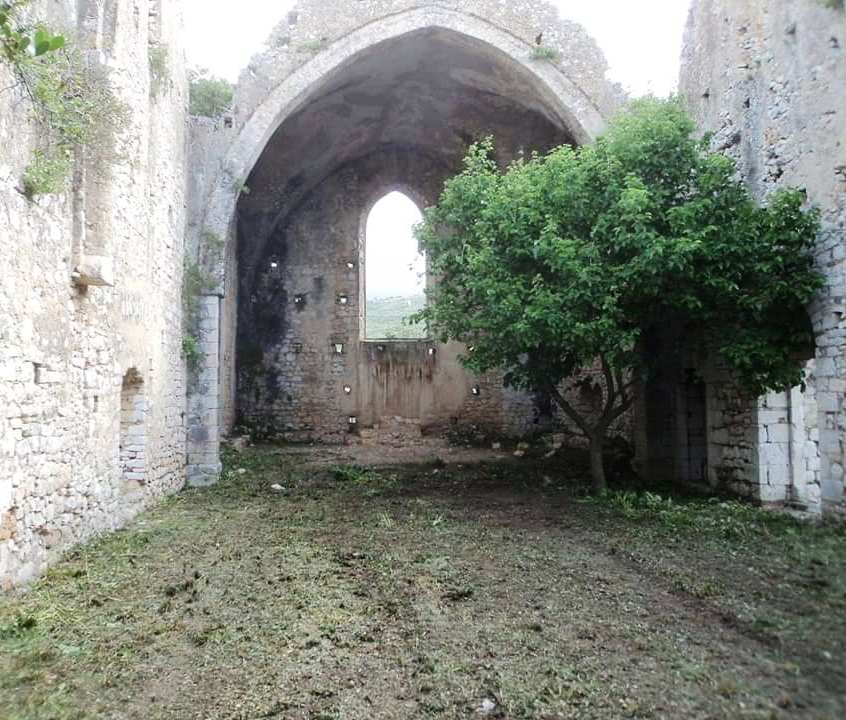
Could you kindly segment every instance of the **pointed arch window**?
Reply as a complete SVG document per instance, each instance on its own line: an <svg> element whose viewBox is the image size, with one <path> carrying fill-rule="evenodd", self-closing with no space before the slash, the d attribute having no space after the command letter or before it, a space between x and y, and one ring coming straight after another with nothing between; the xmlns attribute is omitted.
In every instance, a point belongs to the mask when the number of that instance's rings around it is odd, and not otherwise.
<svg viewBox="0 0 846 720"><path fill-rule="evenodd" d="M425 306L426 261L418 246L413 227L422 221L421 209L408 196L398 191L391 191L376 202L369 212L365 227L363 273L364 301L363 336L365 340L395 340L424 339L426 335L424 324L411 324L407 319Z"/></svg>

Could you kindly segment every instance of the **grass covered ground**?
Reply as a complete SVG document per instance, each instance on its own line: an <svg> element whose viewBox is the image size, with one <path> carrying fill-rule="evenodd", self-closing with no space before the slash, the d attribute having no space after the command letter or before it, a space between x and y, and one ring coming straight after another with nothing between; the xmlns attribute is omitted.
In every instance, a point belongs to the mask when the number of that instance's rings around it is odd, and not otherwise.
<svg viewBox="0 0 846 720"><path fill-rule="evenodd" d="M125 529L74 551L25 595L0 600L0 716L5 720L56 718L300 719L439 718L841 718L846 716L846 535L841 527L813 527L733 503L667 500L656 495L620 492L586 502L574 466L508 461L467 466L432 464L383 468L327 467L318 457L267 448L228 458L226 479L215 489L180 493Z"/></svg>

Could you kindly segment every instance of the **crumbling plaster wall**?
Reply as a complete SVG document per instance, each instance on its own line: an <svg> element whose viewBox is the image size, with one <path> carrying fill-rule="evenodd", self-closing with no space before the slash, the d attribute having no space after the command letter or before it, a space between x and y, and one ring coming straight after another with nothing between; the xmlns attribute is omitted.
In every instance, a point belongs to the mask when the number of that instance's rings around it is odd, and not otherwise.
<svg viewBox="0 0 846 720"><path fill-rule="evenodd" d="M743 400L719 368L712 367L709 398L710 469L714 483L723 478L765 502L794 502L815 511L842 512L844 499L844 459L846 428L846 236L846 13L817 0L694 0L686 36L680 89L701 128L714 133L713 146L735 157L750 188L761 201L779 187L795 186L807 188L809 202L822 209L824 226L814 253L827 284L809 310L817 339L816 360L808 366L808 390L770 395L759 400Z"/></svg>
<svg viewBox="0 0 846 720"><path fill-rule="evenodd" d="M91 50L89 58L108 65L116 92L129 109L126 127L117 130L117 153L92 170L88 163L69 192L27 200L18 190L39 130L31 120L29 105L19 88L0 93L0 335L0 584L4 588L28 582L64 549L98 532L119 527L151 501L180 487L184 481L184 363L181 357L181 293L184 222L184 139L186 91L180 43L181 17L178 0L134 0L123 2L79 3L35 2L32 14L66 30ZM161 92L152 96L148 71L148 46L151 41L168 48L168 72ZM91 264L112 285L87 287L75 282L77 268L93 256ZM124 451L121 455L122 384L129 371L133 394L124 394ZM101 12L113 13L105 31L88 32ZM0 63L0 88L15 84L7 65Z"/></svg>

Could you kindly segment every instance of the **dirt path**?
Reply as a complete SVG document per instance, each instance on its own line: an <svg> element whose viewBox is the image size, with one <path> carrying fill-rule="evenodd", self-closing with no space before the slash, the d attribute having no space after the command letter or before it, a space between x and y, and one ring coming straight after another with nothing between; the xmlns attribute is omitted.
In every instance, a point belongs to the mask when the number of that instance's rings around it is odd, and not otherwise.
<svg viewBox="0 0 846 720"><path fill-rule="evenodd" d="M372 470L336 465L362 457L296 449L244 453L234 458L226 481L212 491L188 491L139 519L131 528L74 552L28 595L0 605L0 718L287 718L295 719L444 718L842 718L846 712L846 539L841 531L807 529L786 522L773 527L753 514L736 521L714 512L715 535L667 524L668 512L651 521L578 500L577 467L496 458L494 462L466 465L482 456Z"/></svg>

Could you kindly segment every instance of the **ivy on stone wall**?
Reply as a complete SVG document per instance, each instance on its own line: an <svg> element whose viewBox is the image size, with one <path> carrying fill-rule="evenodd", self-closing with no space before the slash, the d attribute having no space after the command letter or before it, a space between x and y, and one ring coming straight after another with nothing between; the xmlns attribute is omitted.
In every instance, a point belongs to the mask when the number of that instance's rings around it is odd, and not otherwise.
<svg viewBox="0 0 846 720"><path fill-rule="evenodd" d="M52 51L60 50L65 44L65 38L61 35L54 35L43 27L28 27L19 23L18 18L19 11L28 4L30 0L17 0L10 2L0 2L0 47L5 60L15 65L28 56L40 56Z"/></svg>
<svg viewBox="0 0 846 720"><path fill-rule="evenodd" d="M24 22L20 12L29 4L28 0L0 3L0 43L2 47L2 60L11 66L18 82L9 89L21 88L29 99L36 120L41 130L33 157L22 178L22 191L29 198L44 194L61 192L67 188L77 150L86 146L96 147L99 153L107 152L113 148L114 130L123 126L128 116L127 108L114 94L105 68L98 64L87 62L82 52L62 35L55 34L42 24Z"/></svg>
<svg viewBox="0 0 846 720"><path fill-rule="evenodd" d="M182 297L184 326L182 349L183 356L192 370L200 369L203 355L200 344L202 339L201 318L201 307L202 297L216 288L220 283L215 270L219 265L223 257L224 241L213 232L205 231L202 235L200 245L200 262L186 255L184 266L183 291Z"/></svg>

